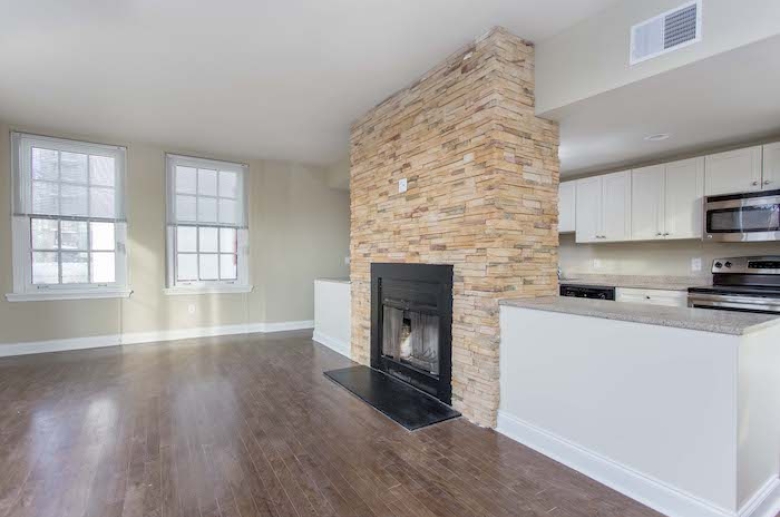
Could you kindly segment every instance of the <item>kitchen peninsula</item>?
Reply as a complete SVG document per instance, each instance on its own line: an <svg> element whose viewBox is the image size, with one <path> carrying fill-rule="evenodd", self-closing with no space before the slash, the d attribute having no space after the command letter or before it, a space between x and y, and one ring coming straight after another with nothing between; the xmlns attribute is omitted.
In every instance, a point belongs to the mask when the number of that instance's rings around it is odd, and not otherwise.
<svg viewBox="0 0 780 517"><path fill-rule="evenodd" d="M497 430L667 514L703 517L740 515L776 500L780 489L780 412L775 401L780 388L780 321L774 316L572 298L554 297L531 300L505 300L501 306L501 399Z"/></svg>

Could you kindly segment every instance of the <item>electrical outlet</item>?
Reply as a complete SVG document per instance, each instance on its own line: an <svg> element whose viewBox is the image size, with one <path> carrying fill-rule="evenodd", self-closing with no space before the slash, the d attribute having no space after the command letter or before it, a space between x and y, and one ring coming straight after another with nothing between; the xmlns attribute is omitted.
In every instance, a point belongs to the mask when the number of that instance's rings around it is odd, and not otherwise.
<svg viewBox="0 0 780 517"><path fill-rule="evenodd" d="M351 258L349 257L351 256L348 256L344 257L344 264L346 265L350 265Z"/></svg>
<svg viewBox="0 0 780 517"><path fill-rule="evenodd" d="M601 259L593 259L593 268L597 270L598 270L602 269L603 265Z"/></svg>
<svg viewBox="0 0 780 517"><path fill-rule="evenodd" d="M188 305L188 312L190 315L194 315L196 312L196 305L191 303L191 304Z"/></svg>
<svg viewBox="0 0 780 517"><path fill-rule="evenodd" d="M696 257L691 259L691 272L700 272L702 269L702 260L700 257Z"/></svg>
<svg viewBox="0 0 780 517"><path fill-rule="evenodd" d="M407 182L407 178L402 178L404 179L399 180L398 187L398 192L401 193L405 193L407 190L408 186Z"/></svg>

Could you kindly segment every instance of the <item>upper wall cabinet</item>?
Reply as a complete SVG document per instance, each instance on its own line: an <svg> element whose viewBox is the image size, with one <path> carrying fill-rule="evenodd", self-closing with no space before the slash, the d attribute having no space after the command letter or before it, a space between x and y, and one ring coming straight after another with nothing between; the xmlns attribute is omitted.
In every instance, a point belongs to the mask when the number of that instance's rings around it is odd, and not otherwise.
<svg viewBox="0 0 780 517"><path fill-rule="evenodd" d="M763 164L762 185L763 189L768 190L780 189L780 142L763 146Z"/></svg>
<svg viewBox="0 0 780 517"><path fill-rule="evenodd" d="M715 195L757 191L762 189L762 146L756 146L712 155L705 156L705 192L707 196Z"/></svg>
<svg viewBox="0 0 780 517"><path fill-rule="evenodd" d="M572 181L560 183L559 188L559 233L569 233L575 231L575 219L576 195L575 182Z"/></svg>
<svg viewBox="0 0 780 517"><path fill-rule="evenodd" d="M665 177L665 165L651 166L632 170L632 221L631 238L637 240L663 239L664 227Z"/></svg>
<svg viewBox="0 0 780 517"><path fill-rule="evenodd" d="M665 205L664 231L666 239L686 239L702 237L702 207L705 179L705 159L701 157L689 159L665 164Z"/></svg>
<svg viewBox="0 0 780 517"><path fill-rule="evenodd" d="M631 240L678 239L701 238L701 216L704 185L704 158L696 158L632 170L632 225Z"/></svg>
<svg viewBox="0 0 780 517"><path fill-rule="evenodd" d="M605 242L626 240L630 237L631 219L631 179L630 170L606 175L582 179L576 182L576 242Z"/></svg>
<svg viewBox="0 0 780 517"><path fill-rule="evenodd" d="M601 177L593 177L579 180L576 183L576 242L580 243L593 242L599 242L602 228L602 205L603 183Z"/></svg>
<svg viewBox="0 0 780 517"><path fill-rule="evenodd" d="M604 191L603 198L603 222L602 241L622 241L630 238L631 220L631 171L624 171L603 176Z"/></svg>

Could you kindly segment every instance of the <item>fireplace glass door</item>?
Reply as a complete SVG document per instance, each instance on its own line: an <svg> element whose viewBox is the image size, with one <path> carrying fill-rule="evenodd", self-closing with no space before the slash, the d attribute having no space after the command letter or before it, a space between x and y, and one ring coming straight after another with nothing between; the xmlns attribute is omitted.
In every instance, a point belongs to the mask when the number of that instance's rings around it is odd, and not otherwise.
<svg viewBox="0 0 780 517"><path fill-rule="evenodd" d="M425 373L438 377L439 373L439 316L412 310L406 310L386 304L383 307L382 349L382 356L412 367Z"/></svg>

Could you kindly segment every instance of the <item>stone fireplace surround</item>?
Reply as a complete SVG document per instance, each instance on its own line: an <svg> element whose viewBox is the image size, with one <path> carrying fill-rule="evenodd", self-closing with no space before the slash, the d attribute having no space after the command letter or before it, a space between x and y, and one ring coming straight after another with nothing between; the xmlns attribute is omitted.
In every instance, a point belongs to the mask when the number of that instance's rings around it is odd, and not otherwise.
<svg viewBox="0 0 780 517"><path fill-rule="evenodd" d="M557 192L559 177L557 124L534 115L534 74L533 45L498 27L456 53L412 84L373 108L353 125L351 135L351 222L352 358L369 365L371 337L371 263L453 264L452 379L452 405L476 424L495 427L499 396L499 299L553 295L557 292ZM408 180L408 192L399 193L398 181Z"/></svg>

